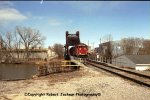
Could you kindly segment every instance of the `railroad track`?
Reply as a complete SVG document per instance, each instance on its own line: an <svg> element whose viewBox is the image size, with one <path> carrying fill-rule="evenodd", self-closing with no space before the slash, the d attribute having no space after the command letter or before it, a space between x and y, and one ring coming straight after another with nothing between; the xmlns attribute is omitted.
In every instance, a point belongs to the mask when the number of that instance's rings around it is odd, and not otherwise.
<svg viewBox="0 0 150 100"><path fill-rule="evenodd" d="M141 84L145 86L150 87L150 76L143 74L133 71L121 68L116 67L105 63L96 62L96 61L87 60L87 62L85 63L92 65L93 66L101 69L112 73L122 77L133 81L139 84Z"/></svg>

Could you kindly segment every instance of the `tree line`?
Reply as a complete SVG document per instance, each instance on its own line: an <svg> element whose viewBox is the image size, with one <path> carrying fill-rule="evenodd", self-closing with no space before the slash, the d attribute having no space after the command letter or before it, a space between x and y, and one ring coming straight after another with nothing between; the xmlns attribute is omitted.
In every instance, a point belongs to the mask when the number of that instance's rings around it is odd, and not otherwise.
<svg viewBox="0 0 150 100"><path fill-rule="evenodd" d="M122 49L124 54L143 54L150 55L150 40L146 39L148 40L142 38L130 37L129 38L125 38L121 39L120 46L121 44Z"/></svg>
<svg viewBox="0 0 150 100"><path fill-rule="evenodd" d="M64 56L64 51L65 53L64 47L65 46L59 43L56 43L52 46L47 47L54 50L53 51L57 54L59 59L62 59Z"/></svg>
<svg viewBox="0 0 150 100"><path fill-rule="evenodd" d="M113 41L113 36L111 34L107 34L102 38L103 42L104 43L101 43L101 39L100 38L100 43L99 47L95 49L98 54L104 58L105 58L106 62L110 62L110 63L112 62L112 58L122 55L150 55L150 39L147 39L135 37L122 38L121 40L117 41ZM90 56L94 56L95 59L96 54L95 56L93 55Z"/></svg>
<svg viewBox="0 0 150 100"><path fill-rule="evenodd" d="M103 37L103 41L105 41L104 44L106 44L107 47L105 56L108 57L113 58L111 57L115 56L114 54L114 50L116 50L116 52L119 56L119 52L121 55L130 55L134 54L141 55L150 55L150 39L146 39L142 38L134 37L123 38L119 41L118 42L114 41L113 40L113 36L110 34L108 34ZM123 51L120 53L119 51L118 53L116 49L119 49Z"/></svg>
<svg viewBox="0 0 150 100"><path fill-rule="evenodd" d="M28 59L29 58L30 50L31 49L39 47L41 47L45 39L46 38L42 36L39 30L33 29L30 27L20 27L18 26L16 27L14 32L0 33L0 50L1 50L0 54L0 58L3 58L5 55L6 59L7 57L11 57L12 52L15 51L16 51L18 59L19 59L19 50L21 49L25 51L24 55L24 59Z"/></svg>

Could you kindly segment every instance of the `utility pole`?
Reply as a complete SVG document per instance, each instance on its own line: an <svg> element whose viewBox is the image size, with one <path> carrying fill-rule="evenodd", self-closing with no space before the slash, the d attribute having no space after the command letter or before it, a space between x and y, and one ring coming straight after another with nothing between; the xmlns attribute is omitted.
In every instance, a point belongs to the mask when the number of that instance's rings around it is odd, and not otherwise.
<svg viewBox="0 0 150 100"><path fill-rule="evenodd" d="M101 43L101 37L100 39L100 45Z"/></svg>
<svg viewBox="0 0 150 100"><path fill-rule="evenodd" d="M100 55L100 49L101 49L100 45L101 47L101 37L100 39L100 44L99 45L98 52Z"/></svg>
<svg viewBox="0 0 150 100"><path fill-rule="evenodd" d="M93 48L94 51L94 46L95 42L92 42Z"/></svg>

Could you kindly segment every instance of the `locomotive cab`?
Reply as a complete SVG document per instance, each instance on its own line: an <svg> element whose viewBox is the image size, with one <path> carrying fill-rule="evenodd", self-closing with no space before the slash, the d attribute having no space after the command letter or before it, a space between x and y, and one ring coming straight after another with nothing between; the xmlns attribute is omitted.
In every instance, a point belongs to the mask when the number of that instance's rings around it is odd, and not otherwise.
<svg viewBox="0 0 150 100"><path fill-rule="evenodd" d="M79 57L87 57L88 50L86 45L84 44L79 44L81 45L77 45L76 48L76 55Z"/></svg>

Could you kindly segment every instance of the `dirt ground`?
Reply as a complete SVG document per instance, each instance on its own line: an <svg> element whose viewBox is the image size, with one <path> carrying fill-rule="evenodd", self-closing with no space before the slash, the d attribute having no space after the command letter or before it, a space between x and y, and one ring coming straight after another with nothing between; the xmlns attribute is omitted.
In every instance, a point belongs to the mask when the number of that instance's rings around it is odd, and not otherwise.
<svg viewBox="0 0 150 100"><path fill-rule="evenodd" d="M66 73L53 74L45 76L27 80L13 81L0 81L0 100L150 100L150 88L135 84L135 83L128 81L116 76L110 75L104 72L100 72L92 68L84 67L82 67L79 71L75 71Z"/></svg>

